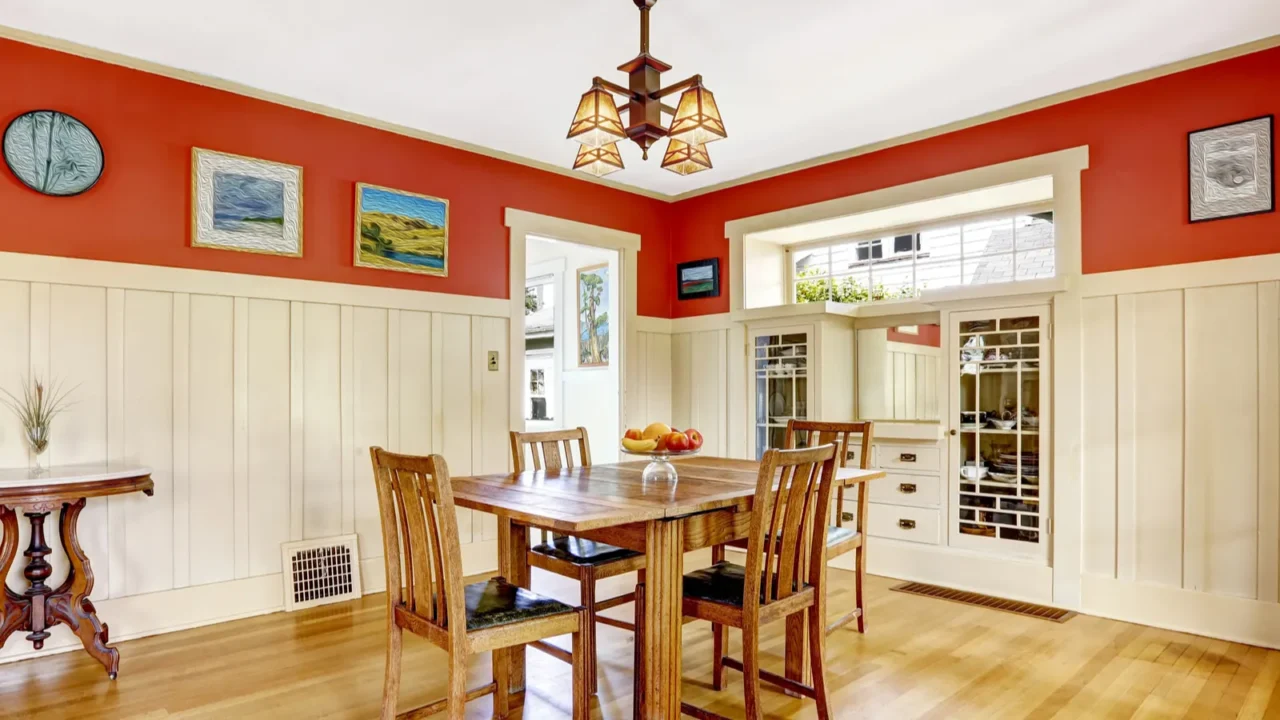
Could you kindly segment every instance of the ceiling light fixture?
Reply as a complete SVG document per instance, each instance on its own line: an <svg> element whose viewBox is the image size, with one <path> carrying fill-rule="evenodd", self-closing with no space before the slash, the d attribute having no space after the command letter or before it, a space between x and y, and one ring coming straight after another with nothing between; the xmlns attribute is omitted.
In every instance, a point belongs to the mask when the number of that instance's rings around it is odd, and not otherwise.
<svg viewBox="0 0 1280 720"><path fill-rule="evenodd" d="M658 0L632 0L641 13L640 54L617 68L628 74L629 88L595 77L591 89L582 96L567 137L582 144L573 166L599 177L624 168L616 141L629 138L642 148L644 159L648 160L648 151L661 137L671 137L661 166L684 176L713 167L704 145L727 137L724 124L712 93L703 86L700 74L665 88L661 88L660 77L672 67L649 55L649 11ZM678 92L683 92L676 108L663 103L661 99ZM619 109L613 95L623 98L625 105ZM628 113L628 123L624 128L621 118L622 111ZM663 114L673 117L669 126L664 123Z"/></svg>

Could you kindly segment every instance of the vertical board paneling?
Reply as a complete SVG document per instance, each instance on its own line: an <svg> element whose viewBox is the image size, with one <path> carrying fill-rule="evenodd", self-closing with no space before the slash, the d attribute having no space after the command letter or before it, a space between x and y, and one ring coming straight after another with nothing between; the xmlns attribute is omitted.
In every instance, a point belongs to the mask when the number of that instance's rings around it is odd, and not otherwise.
<svg viewBox="0 0 1280 720"><path fill-rule="evenodd" d="M437 313L432 315L432 422L434 451L446 457L451 475L470 475L472 462L472 422L473 412L471 392L472 372L471 319L467 316ZM460 543L466 544L472 541L472 511L464 509L457 509Z"/></svg>
<svg viewBox="0 0 1280 720"><path fill-rule="evenodd" d="M173 585L172 390L172 293L125 290L124 297L123 338L123 399L124 457L131 461L145 462L151 469L155 487L153 498L136 494L116 498L123 509L124 533L125 592L130 595L171 589Z"/></svg>
<svg viewBox="0 0 1280 720"><path fill-rule="evenodd" d="M354 398L355 391L353 370L354 366L354 308L343 305L340 310L340 359L341 417L341 525L343 534L351 534L355 528L355 441Z"/></svg>
<svg viewBox="0 0 1280 720"><path fill-rule="evenodd" d="M1280 598L1280 281L1258 284L1258 358L1259 380L1258 396L1259 406L1258 430L1259 470L1258 503L1258 601L1275 602Z"/></svg>
<svg viewBox="0 0 1280 720"><path fill-rule="evenodd" d="M291 433L290 400L291 342L290 303L282 301L250 299L248 305L248 358L247 373L248 403L248 482L247 486L248 572L252 577L281 571L280 544L290 540L291 514Z"/></svg>
<svg viewBox="0 0 1280 720"><path fill-rule="evenodd" d="M396 452L423 455L431 453L433 448L432 417L432 334L431 317L429 313L402 311L397 313L399 326L398 379L399 391L391 395L399 405L397 443Z"/></svg>
<svg viewBox="0 0 1280 720"><path fill-rule="evenodd" d="M379 509L368 448L375 446L389 449L388 436L388 310L354 307L353 370L354 397L353 408L355 455L354 526L359 538L361 558L375 558L382 556L382 544Z"/></svg>
<svg viewBox="0 0 1280 720"><path fill-rule="evenodd" d="M122 461L126 460L125 353L125 290L109 288L107 292L106 328L107 352L106 367L107 389L107 442L109 459ZM107 581L109 598L119 597L126 594L126 514L129 497L108 497L108 566Z"/></svg>
<svg viewBox="0 0 1280 720"><path fill-rule="evenodd" d="M648 371L648 340L651 333L637 332L634 334L636 346L630 356L635 359L627 369L627 376L624 383L627 389L627 403L625 419L628 427L644 427L650 414L648 406L649 395L645 381Z"/></svg>
<svg viewBox="0 0 1280 720"><path fill-rule="evenodd" d="M1120 514L1119 538L1131 538L1127 554L1132 563L1128 579L1176 587L1181 583L1183 530L1182 521L1184 382L1183 357L1183 298L1180 290L1120 297L1118 311L1117 363L1122 369L1118 382L1118 436L1122 439L1118 452L1118 498L1130 498Z"/></svg>
<svg viewBox="0 0 1280 720"><path fill-rule="evenodd" d="M672 369L671 360L672 354L671 335L645 332L647 337L644 346L645 383L643 395L647 416L666 422L676 422L672 415Z"/></svg>
<svg viewBox="0 0 1280 720"><path fill-rule="evenodd" d="M1082 564L1085 572L1112 577L1116 574L1116 335L1116 300L1114 296L1084 299L1082 306L1083 344L1083 385L1085 394L1083 432L1084 455L1083 490L1084 516Z"/></svg>
<svg viewBox="0 0 1280 720"><path fill-rule="evenodd" d="M191 334L189 406L189 475L190 583L196 585L235 579L234 424L234 304L232 298L192 294L190 298L191 327L196 330Z"/></svg>
<svg viewBox="0 0 1280 720"><path fill-rule="evenodd" d="M723 376L725 364L725 332L720 330L709 330L693 333L691 340L692 364L692 377L697 379L692 383L691 394L692 402L690 426L699 430L704 435L704 453L724 456L725 434L722 422L725 404Z"/></svg>
<svg viewBox="0 0 1280 720"><path fill-rule="evenodd" d="M306 358L306 328L304 303L290 302L289 336L290 340L290 373L289 377L290 399L290 461L289 540L294 541L302 540L304 533L305 436L306 405L305 382Z"/></svg>
<svg viewBox="0 0 1280 720"><path fill-rule="evenodd" d="M497 372L487 369L487 355L489 351L498 351L501 358L508 346L507 321L501 318L473 317L472 322L472 351L474 373L473 424L473 473L505 473L510 465L510 453L507 433L509 426L509 375L505 363L500 362ZM473 516L473 539L478 540L494 540L497 536L497 518L492 514L475 512Z"/></svg>
<svg viewBox="0 0 1280 720"><path fill-rule="evenodd" d="M336 305L305 303L303 311L305 342L304 401L306 409L304 426L303 537L308 539L341 534L342 480L340 366L340 308Z"/></svg>
<svg viewBox="0 0 1280 720"><path fill-rule="evenodd" d="M48 381L57 383L68 392L69 403L53 422L49 449L44 461L61 464L104 461L107 455L106 398L106 289L98 287L52 285L49 292ZM78 528L81 541L91 558L106 558L108 549L107 507L105 498L90 499L81 515ZM60 543L49 543L56 549L50 560L54 567L54 578L61 577L65 569L65 554ZM110 584L104 573L104 577L96 579L93 598L105 598ZM0 376L0 386L8 386L9 378Z"/></svg>
<svg viewBox="0 0 1280 720"><path fill-rule="evenodd" d="M249 299L242 297L235 297L233 309L232 374L233 414L233 460L234 578L249 578L250 539L249 492L249 385L248 368L251 349L249 341Z"/></svg>
<svg viewBox="0 0 1280 720"><path fill-rule="evenodd" d="M692 333L679 333L671 336L671 400L673 421L683 427L693 427L692 412Z"/></svg>
<svg viewBox="0 0 1280 720"><path fill-rule="evenodd" d="M1258 304L1256 284L1187 289L1186 294L1186 419L1185 588L1253 598L1257 595L1258 399Z"/></svg>
<svg viewBox="0 0 1280 720"><path fill-rule="evenodd" d="M19 391L20 380L28 377L30 365L30 284L22 282L0 281L0 338L4 338L6 342L0 342L0 386L12 392ZM0 467L20 467L28 464L28 456L24 436L20 423L7 409L0 408ZM11 587L22 588L22 563L15 561L7 578ZM107 585L104 579L95 590L95 598L103 595Z"/></svg>
<svg viewBox="0 0 1280 720"><path fill-rule="evenodd" d="M172 425L173 457L173 524L174 588L182 588L190 586L190 506L190 373L191 327L190 294L176 292L173 296L173 421Z"/></svg>

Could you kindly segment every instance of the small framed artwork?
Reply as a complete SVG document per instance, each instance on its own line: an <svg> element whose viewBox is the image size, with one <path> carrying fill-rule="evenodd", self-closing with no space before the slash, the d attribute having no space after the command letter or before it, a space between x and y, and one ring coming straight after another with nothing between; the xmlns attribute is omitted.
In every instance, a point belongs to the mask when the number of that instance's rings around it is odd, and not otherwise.
<svg viewBox="0 0 1280 720"><path fill-rule="evenodd" d="M578 367L605 367L609 365L609 343L610 321L608 314L609 300L609 267L607 263L599 265L581 268L577 272L578 324Z"/></svg>
<svg viewBox="0 0 1280 720"><path fill-rule="evenodd" d="M1189 219L1191 223L1271 212L1275 210L1274 177L1273 116L1264 116L1250 120L1194 131L1188 134L1190 189Z"/></svg>
<svg viewBox="0 0 1280 720"><path fill-rule="evenodd" d="M303 255L302 210L302 167L197 148L193 148L192 177L192 246L297 257Z"/></svg>
<svg viewBox="0 0 1280 720"><path fill-rule="evenodd" d="M356 185L355 266L410 272L444 277L448 275L448 200L362 183Z"/></svg>
<svg viewBox="0 0 1280 720"><path fill-rule="evenodd" d="M678 299L683 300L711 297L718 297L720 293L719 258L713 258L683 263L677 265L677 277Z"/></svg>

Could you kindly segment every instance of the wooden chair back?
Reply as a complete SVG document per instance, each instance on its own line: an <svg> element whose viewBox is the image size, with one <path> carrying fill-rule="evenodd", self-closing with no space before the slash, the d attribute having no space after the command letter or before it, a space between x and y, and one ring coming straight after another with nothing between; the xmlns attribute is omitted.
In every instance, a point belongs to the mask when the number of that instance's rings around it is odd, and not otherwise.
<svg viewBox="0 0 1280 720"><path fill-rule="evenodd" d="M768 449L761 462L749 533L744 603L749 615L756 604L766 605L799 592L804 582L814 586L816 593L824 592L825 575L826 519L834 484L836 446L829 444L811 448L787 450Z"/></svg>
<svg viewBox="0 0 1280 720"><path fill-rule="evenodd" d="M380 510L389 605L393 618L396 608L402 608L451 635L459 637L465 634L466 621L458 527L447 465L444 458L437 454L426 457L395 454L373 446L371 454Z"/></svg>
<svg viewBox="0 0 1280 720"><path fill-rule="evenodd" d="M861 435L859 469L871 469L871 449L874 431L874 423L870 421L858 422L830 422L794 420L788 420L784 444L788 448L796 448L801 441L801 434L804 433L804 445L809 447L826 444L834 444L837 448L837 468L847 468L848 448L855 435ZM868 499L869 483L861 482L855 488L859 516L854 529L858 532L864 532L864 521ZM843 514L846 487L840 485L836 490L836 502L835 525L842 527L844 523Z"/></svg>
<svg viewBox="0 0 1280 720"><path fill-rule="evenodd" d="M575 467L572 449L576 443L581 468L592 466L587 430L583 426L578 428L541 432L511 432L510 436L514 471L518 473L528 470L525 460L525 448L529 449L532 461L532 469L552 472Z"/></svg>

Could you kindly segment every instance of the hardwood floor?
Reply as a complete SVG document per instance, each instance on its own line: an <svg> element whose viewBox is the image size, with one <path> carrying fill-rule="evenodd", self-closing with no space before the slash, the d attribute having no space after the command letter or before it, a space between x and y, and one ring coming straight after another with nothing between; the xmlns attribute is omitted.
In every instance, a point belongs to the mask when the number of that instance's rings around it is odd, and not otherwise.
<svg viewBox="0 0 1280 720"><path fill-rule="evenodd" d="M1280 718L1280 652L1080 615L1062 625L888 591L895 581L869 576L868 636L844 629L829 637L827 659L835 718L1173 718ZM120 680L108 682L99 664L80 652L0 666L0 717L79 718L374 718L378 713L384 658L385 619L382 594L354 602L290 614L279 614L123 643ZM725 692L711 691L710 625L698 622L685 627L685 700L731 717L742 717L742 676L729 671ZM599 636L599 704L595 718L631 718L632 635L602 625ZM567 718L571 694L570 667L540 653L530 652L525 718ZM446 655L425 642L406 635L401 708L411 708L444 696ZM791 698L765 686L764 705L769 717L814 718L814 703ZM536 571L534 587L567 600L577 596L576 583ZM765 668L782 669L783 625L768 632L761 654ZM832 570L832 607L852 603L853 575ZM471 687L490 681L489 657L473 657ZM489 718L491 698L470 703L467 717ZM602 582L601 592L623 591L631 580L626 576ZM737 656L737 633L731 632L731 651Z"/></svg>

